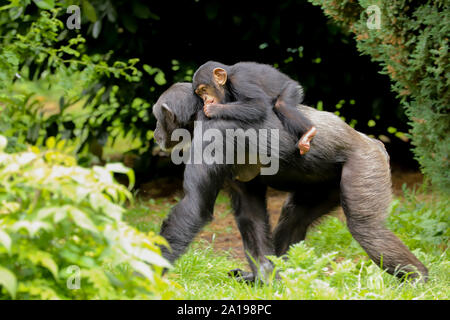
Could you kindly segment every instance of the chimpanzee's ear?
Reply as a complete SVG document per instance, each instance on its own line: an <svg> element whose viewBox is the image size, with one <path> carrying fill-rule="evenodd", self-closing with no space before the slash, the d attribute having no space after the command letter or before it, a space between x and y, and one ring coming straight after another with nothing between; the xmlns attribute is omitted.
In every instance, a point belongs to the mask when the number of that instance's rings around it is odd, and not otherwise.
<svg viewBox="0 0 450 320"><path fill-rule="evenodd" d="M213 74L215 82L220 85L225 85L225 84L227 80L227 72L222 68L216 68L213 70Z"/></svg>
<svg viewBox="0 0 450 320"><path fill-rule="evenodd" d="M169 120L173 123L175 123L176 118L175 115L170 108L166 103L164 103L161 105L162 109L161 109L163 114L166 120L167 119Z"/></svg>

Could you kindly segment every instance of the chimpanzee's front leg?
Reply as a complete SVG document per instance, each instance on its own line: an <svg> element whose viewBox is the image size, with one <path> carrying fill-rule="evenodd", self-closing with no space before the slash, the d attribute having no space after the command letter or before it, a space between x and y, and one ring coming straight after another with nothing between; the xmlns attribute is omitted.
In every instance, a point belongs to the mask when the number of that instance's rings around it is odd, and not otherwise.
<svg viewBox="0 0 450 320"><path fill-rule="evenodd" d="M161 229L160 234L168 241L170 248L163 246L161 249L163 256L172 263L183 253L196 235L202 228L206 224L212 219L215 200L223 183L223 178L219 175L211 173L211 166L204 164L187 164L185 170L183 187L185 195L181 201L173 207L169 215L163 223Z"/></svg>
<svg viewBox="0 0 450 320"><path fill-rule="evenodd" d="M218 163L208 164L203 161L203 150L210 141L204 141L202 133L195 128L190 150L190 155L191 163L187 163L185 167L183 185L184 193L184 197L178 204L174 206L162 225L160 233L169 243L170 248L162 246L161 250L164 257L172 263L182 254L183 254L196 235L202 228L206 224L212 220L215 200L225 180L231 178L231 166L223 163ZM212 120L207 120L202 122L204 132L211 128L231 128L238 126L235 122L228 122ZM195 159L201 159L200 163Z"/></svg>
<svg viewBox="0 0 450 320"><path fill-rule="evenodd" d="M238 269L232 270L229 274L235 277L239 280L248 281L253 281L257 279L264 281L270 280L273 270L273 264L266 256L275 254L272 241L270 227L266 205L266 186L260 183L258 178L246 183L235 181L230 184L231 188L232 204L234 210L236 222L241 233L246 256L251 268L252 272L245 272Z"/></svg>

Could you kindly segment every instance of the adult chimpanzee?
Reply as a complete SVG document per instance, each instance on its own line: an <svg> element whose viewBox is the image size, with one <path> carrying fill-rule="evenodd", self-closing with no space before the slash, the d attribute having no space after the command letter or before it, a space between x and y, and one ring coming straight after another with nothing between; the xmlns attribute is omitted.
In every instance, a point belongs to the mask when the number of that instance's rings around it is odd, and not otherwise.
<svg viewBox="0 0 450 320"><path fill-rule="evenodd" d="M204 112L210 118L228 119L244 121L252 123L263 122L269 110L273 109L287 130L299 138L298 146L302 155L308 152L310 148L310 142L316 133L316 129L311 122L297 107L303 101L303 91L301 86L295 81L271 66L252 62L241 62L231 66L225 65L219 62L209 61L201 66L193 75L193 87L195 91L204 101Z"/></svg>
<svg viewBox="0 0 450 320"><path fill-rule="evenodd" d="M335 115L303 106L299 107L319 130L315 138L316 144L305 156L298 156L297 149L294 144L296 137L288 133L274 113L270 112L263 123L252 125L234 120L207 120L202 110L202 102L189 90L191 85L187 83L177 83L161 95L153 110L158 122L155 138L159 144L168 146L172 128L179 127L192 128L192 119L203 120L204 128L217 128L223 132L228 128L278 128L280 133L280 167L277 175L260 175L248 182L242 182L232 179L241 170L249 170L256 174L251 165L187 164L184 175L184 197L171 211L161 228L161 234L169 243L172 249L162 248L163 254L171 263L181 255L201 228L212 219L215 199L224 184L229 186L236 219L243 241L252 272L241 274L243 279L264 278L274 270L266 255L283 255L291 245L304 239L308 226L316 219L329 212L340 203L343 207L350 232L368 254L371 259L390 273L402 276L409 272L412 278L421 275L426 281L428 270L392 232L385 227L384 222L391 199L391 179L387 153L380 142L354 130ZM290 192L272 238L266 208L266 186ZM194 134L191 150L203 139Z"/></svg>

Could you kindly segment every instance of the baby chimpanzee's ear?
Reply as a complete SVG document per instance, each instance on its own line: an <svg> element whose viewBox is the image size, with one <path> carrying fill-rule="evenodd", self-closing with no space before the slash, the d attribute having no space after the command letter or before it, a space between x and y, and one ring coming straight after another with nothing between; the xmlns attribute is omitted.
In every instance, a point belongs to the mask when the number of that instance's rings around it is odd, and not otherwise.
<svg viewBox="0 0 450 320"><path fill-rule="evenodd" d="M213 70L213 74L215 82L220 85L225 85L225 84L227 80L227 72L222 68L216 68Z"/></svg>

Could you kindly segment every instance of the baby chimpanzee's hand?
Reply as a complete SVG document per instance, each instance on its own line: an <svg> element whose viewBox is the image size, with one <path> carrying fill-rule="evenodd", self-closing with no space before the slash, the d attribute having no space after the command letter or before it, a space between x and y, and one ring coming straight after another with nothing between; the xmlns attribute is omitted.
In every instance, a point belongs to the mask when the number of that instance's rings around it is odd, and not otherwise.
<svg viewBox="0 0 450 320"><path fill-rule="evenodd" d="M205 104L203 109L205 114L208 118L214 117L217 113L217 112L220 107L219 105L215 104Z"/></svg>

